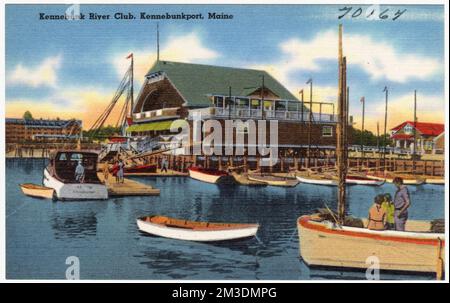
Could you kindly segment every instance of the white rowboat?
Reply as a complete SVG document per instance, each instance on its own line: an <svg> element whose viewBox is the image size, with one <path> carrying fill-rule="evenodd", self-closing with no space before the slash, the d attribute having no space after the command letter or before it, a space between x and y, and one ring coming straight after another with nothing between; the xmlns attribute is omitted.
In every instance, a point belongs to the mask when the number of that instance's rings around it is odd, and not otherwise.
<svg viewBox="0 0 450 303"><path fill-rule="evenodd" d="M205 182L210 183L216 184L221 182L222 180L230 178L227 172L211 169L206 169L199 167L191 167L187 170L189 171L189 176L194 179Z"/></svg>
<svg viewBox="0 0 450 303"><path fill-rule="evenodd" d="M171 218L163 216L145 216L137 219L137 224L140 231L162 237L183 240L205 242L232 240L248 238L255 236L259 227L258 224L219 223L191 221Z"/></svg>
<svg viewBox="0 0 450 303"><path fill-rule="evenodd" d="M249 174L248 177L249 180L253 181L266 183L266 184L271 186L286 187L295 187L299 182L298 180L291 178L285 178L271 175L267 175Z"/></svg>

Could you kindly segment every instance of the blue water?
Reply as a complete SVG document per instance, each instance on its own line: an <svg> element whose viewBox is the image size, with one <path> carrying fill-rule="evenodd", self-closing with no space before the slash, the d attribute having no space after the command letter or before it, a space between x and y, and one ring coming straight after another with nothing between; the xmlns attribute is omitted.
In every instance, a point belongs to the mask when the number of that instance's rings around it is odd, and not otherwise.
<svg viewBox="0 0 450 303"><path fill-rule="evenodd" d="M80 259L80 279L273 279L277 280L320 279L364 279L365 273L310 269L299 259L296 218L326 204L331 208L336 208L336 188L332 188L301 184L294 188L256 187L233 186L221 187L182 177L134 178L160 189L162 195L155 197L132 197L111 199L107 201L69 202L54 203L49 200L34 199L23 195L18 185L27 182L41 184L44 160L6 160L6 275L8 279L65 279L66 257L75 256ZM138 231L135 218L149 214L158 214L194 220L261 223L257 239L217 244L208 244L174 240L144 235ZM410 218L419 219L444 218L444 186L424 185L410 188L413 204L410 210ZM355 216L365 216L374 196L383 192L394 192L394 188L390 183L379 188L356 186L349 187L350 212ZM381 279L430 279L434 277L417 275L409 276L383 273Z"/></svg>

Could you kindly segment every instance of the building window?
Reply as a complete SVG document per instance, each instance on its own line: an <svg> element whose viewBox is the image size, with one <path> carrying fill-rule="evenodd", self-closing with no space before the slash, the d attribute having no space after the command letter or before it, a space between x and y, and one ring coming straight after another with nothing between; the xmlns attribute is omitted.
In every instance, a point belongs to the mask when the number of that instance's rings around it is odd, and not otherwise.
<svg viewBox="0 0 450 303"><path fill-rule="evenodd" d="M411 134L413 131L413 126L409 124L407 124L404 128L405 135L406 134Z"/></svg>
<svg viewBox="0 0 450 303"><path fill-rule="evenodd" d="M214 96L214 103L216 107L223 108L223 97L221 96Z"/></svg>
<svg viewBox="0 0 450 303"><path fill-rule="evenodd" d="M322 129L322 136L325 137L332 137L333 135L333 127L331 126L323 126Z"/></svg>

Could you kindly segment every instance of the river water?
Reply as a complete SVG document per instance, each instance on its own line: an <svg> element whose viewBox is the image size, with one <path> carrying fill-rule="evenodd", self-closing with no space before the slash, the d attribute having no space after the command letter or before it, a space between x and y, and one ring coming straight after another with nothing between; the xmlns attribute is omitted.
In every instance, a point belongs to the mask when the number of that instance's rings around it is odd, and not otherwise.
<svg viewBox="0 0 450 303"><path fill-rule="evenodd" d="M136 197L116 198L105 201L61 202L54 203L49 200L34 199L23 195L18 184L23 183L41 184L45 159L6 159L6 278L11 279L66 279L66 257L77 256L80 262L80 279L86 279L219 280L226 279L249 280L262 279L285 280L328 279L365 279L364 272L310 269L299 258L296 220L300 215L309 213L327 204L332 209L336 208L337 188L300 184L294 188L223 186L203 183L186 177L143 177L134 179L161 189L161 195L156 197ZM242 241L210 244L174 240L144 235L137 228L135 218L149 214L158 214L193 220L257 223L261 225L256 238ZM444 217L444 187L434 185L410 186L413 205L409 211L411 219L431 219ZM355 216L366 216L374 196L383 192L395 193L394 185L386 184L380 187L350 186L348 196L350 213ZM432 279L433 275L413 275L382 273L381 279Z"/></svg>

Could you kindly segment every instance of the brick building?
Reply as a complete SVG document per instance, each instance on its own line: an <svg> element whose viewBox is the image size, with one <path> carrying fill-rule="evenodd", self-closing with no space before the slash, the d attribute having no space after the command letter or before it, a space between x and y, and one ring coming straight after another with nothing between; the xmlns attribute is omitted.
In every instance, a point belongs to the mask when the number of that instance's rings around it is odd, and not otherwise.
<svg viewBox="0 0 450 303"><path fill-rule="evenodd" d="M160 61L154 64L148 72L133 109L132 125L127 128L127 133L135 137L156 137L160 135L170 135L170 127L172 122L177 119L185 119L192 126L193 117L200 114L202 121L214 119L220 122L224 131L225 120L257 121L262 120L268 125L273 120L278 120L278 141L280 149L305 149L309 144L309 100L303 102L298 99L281 84L266 72L261 70L233 68L217 66ZM330 103L318 102L313 102L313 108L319 110L312 113L311 138L311 148L324 147L333 148L336 143L336 133L335 129L337 117L329 112L334 112L334 105ZM241 130L234 128L233 133L248 131L245 127ZM202 138L208 135L207 131L203 131ZM327 109L327 113L321 111Z"/></svg>
<svg viewBox="0 0 450 303"><path fill-rule="evenodd" d="M33 119L27 119L5 118L5 133L6 143L42 142L55 142L71 140L75 140L79 138L81 134L82 124L81 120L55 120Z"/></svg>

